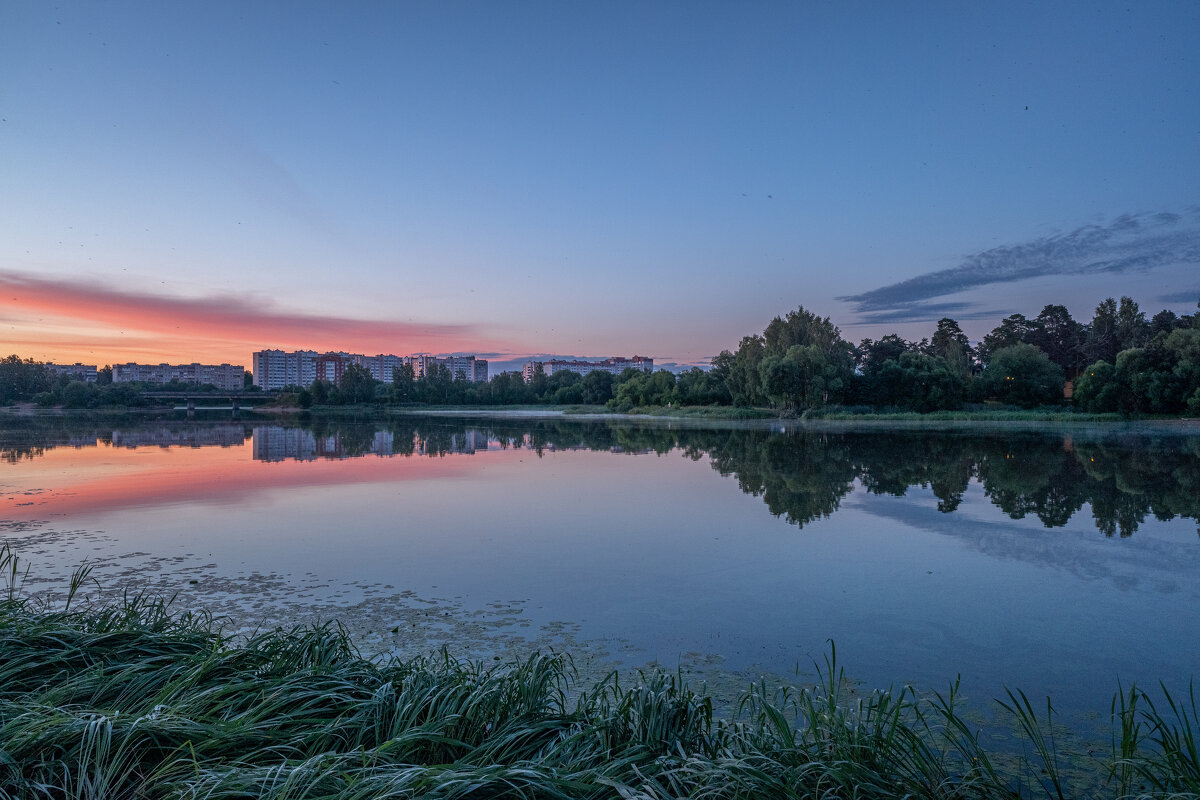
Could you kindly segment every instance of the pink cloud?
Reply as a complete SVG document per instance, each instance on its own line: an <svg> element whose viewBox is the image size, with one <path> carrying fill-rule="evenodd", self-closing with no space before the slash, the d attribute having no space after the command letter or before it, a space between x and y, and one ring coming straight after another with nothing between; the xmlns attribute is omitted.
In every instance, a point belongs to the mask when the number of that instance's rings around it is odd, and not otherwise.
<svg viewBox="0 0 1200 800"><path fill-rule="evenodd" d="M86 281L41 278L14 272L0 272L0 307L15 310L24 320L21 333L7 337L12 341L37 340L50 350L61 351L68 347L96 350L97 346L125 353L157 353L162 357L180 347L173 358L184 360L206 359L217 352L244 362L252 351L265 348L335 350L368 353L392 353L500 350L508 349L473 325L405 322L321 315L280 310L270 303L227 294L198 298L182 298L126 291ZM30 318L40 313L62 320L98 324L113 329L101 337L44 330L44 339ZM199 345L203 352L189 349Z"/></svg>

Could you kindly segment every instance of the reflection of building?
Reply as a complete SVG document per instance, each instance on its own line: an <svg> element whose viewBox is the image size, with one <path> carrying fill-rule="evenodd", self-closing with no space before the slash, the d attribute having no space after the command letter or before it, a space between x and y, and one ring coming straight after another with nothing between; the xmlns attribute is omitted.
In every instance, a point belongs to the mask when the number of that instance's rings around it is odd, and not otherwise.
<svg viewBox="0 0 1200 800"><path fill-rule="evenodd" d="M190 447L215 446L228 447L242 445L248 436L244 425L205 425L185 428L166 427L128 431L114 430L111 439L113 446L130 448L155 445L165 447L169 446Z"/></svg>
<svg viewBox="0 0 1200 800"><path fill-rule="evenodd" d="M71 379L92 383L96 382L98 378L98 369L96 365L87 365L79 363L68 365L62 365L47 363L43 366L48 370L56 375L65 376Z"/></svg>
<svg viewBox="0 0 1200 800"><path fill-rule="evenodd" d="M209 365L196 363L179 365L165 364L150 365L130 362L123 364L113 364L113 383L138 381L151 383L164 384L174 381L191 384L210 385L229 391L240 391L244 384L244 368L239 365L222 364L218 365Z"/></svg>
<svg viewBox="0 0 1200 800"><path fill-rule="evenodd" d="M531 382L539 364L547 378L557 372L569 371L584 375L598 371L606 372L616 375L629 368L639 369L648 372L653 372L653 359L636 355L631 358L613 357L599 361L567 360L556 359L544 361L532 361L525 364L522 374L526 383Z"/></svg>
<svg viewBox="0 0 1200 800"><path fill-rule="evenodd" d="M466 454L488 449L489 437L485 431L474 429L455 431L444 436L414 437L408 441L400 440L405 446L397 448L396 434L388 430L377 430L368 438L338 431L318 436L312 430L277 426L255 426L252 432L253 460L264 461L338 459L371 455L385 457L401 454L434 455L449 453Z"/></svg>

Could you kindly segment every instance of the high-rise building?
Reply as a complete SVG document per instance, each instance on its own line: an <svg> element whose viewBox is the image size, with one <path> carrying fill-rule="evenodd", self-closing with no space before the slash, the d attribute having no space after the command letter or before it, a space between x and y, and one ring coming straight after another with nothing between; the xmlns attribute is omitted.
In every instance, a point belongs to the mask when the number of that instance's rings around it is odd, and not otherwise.
<svg viewBox="0 0 1200 800"><path fill-rule="evenodd" d="M67 365L63 365L48 363L44 365L48 370L56 375L65 376L73 380L77 380L90 383L95 383L98 379L98 369L96 365L87 365L78 363Z"/></svg>
<svg viewBox="0 0 1200 800"><path fill-rule="evenodd" d="M276 390L291 386L308 387L316 380L316 359L318 354L311 350L287 352L280 350L264 350L252 353L252 368L254 385L264 390Z"/></svg>
<svg viewBox="0 0 1200 800"><path fill-rule="evenodd" d="M175 365L163 363L155 365L131 362L112 366L114 383L131 382L143 382L164 384L176 381L181 383L211 385L227 391L240 391L244 385L244 366L231 364L209 365L196 363Z"/></svg>
<svg viewBox="0 0 1200 800"><path fill-rule="evenodd" d="M555 359L544 361L528 361L523 368L523 376L526 383L531 382L539 365L547 377L562 371L572 371L584 376L595 371L607 372L616 375L629 368L638 369L647 372L653 372L653 358L634 355L632 358L614 357L596 361Z"/></svg>
<svg viewBox="0 0 1200 800"><path fill-rule="evenodd" d="M374 379L388 383L393 382L395 371L406 365L411 365L415 380L424 378L427 371L435 365L447 368L452 377L477 382L486 382L488 378L488 362L471 356L452 356L441 358L429 355L400 356L389 354L369 356L339 352L318 353L314 351L301 351L263 350L252 353L253 384L265 390L277 390L292 386L307 387L317 380L339 382L349 364L357 364L367 370Z"/></svg>

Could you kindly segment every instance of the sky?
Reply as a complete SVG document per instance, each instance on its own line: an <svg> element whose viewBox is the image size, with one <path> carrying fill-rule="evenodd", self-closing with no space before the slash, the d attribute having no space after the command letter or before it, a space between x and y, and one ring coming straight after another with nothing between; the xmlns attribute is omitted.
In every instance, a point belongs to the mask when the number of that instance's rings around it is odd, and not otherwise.
<svg viewBox="0 0 1200 800"><path fill-rule="evenodd" d="M531 357L645 355L670 368L700 365L799 305L833 321L851 341L893 333L919 340L949 315L976 341L1006 316L1060 303L1085 323L1104 297L1132 296L1145 311L1193 312L1200 297L1200 4L1193 2L749 2L85 2L7 0L0 8L0 351L55 362L250 362L251 351L268 348L374 353L474 353L508 369Z"/></svg>

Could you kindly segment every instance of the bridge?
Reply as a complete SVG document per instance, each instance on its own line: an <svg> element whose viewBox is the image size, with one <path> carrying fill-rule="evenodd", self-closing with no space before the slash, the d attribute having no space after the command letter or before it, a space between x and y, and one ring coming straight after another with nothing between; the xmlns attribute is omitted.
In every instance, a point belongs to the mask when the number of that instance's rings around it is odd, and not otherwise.
<svg viewBox="0 0 1200 800"><path fill-rule="evenodd" d="M250 405L265 403L275 399L275 394L263 392L198 392L176 391L142 391L139 395L145 399L156 400L171 400L186 401L188 412L195 411L197 401L227 402L233 411L238 411L243 404Z"/></svg>

